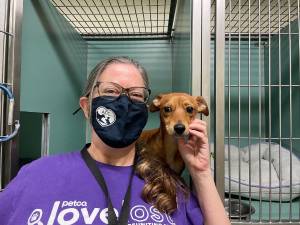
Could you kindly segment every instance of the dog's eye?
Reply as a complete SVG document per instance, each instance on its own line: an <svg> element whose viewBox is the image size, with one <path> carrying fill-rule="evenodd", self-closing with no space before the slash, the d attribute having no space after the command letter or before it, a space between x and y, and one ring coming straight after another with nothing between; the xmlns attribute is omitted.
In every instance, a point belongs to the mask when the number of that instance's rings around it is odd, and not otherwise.
<svg viewBox="0 0 300 225"><path fill-rule="evenodd" d="M186 111L189 113L193 113L194 109L193 107L189 106L186 108Z"/></svg>
<svg viewBox="0 0 300 225"><path fill-rule="evenodd" d="M167 106L165 107L164 108L164 112L168 113L172 111L172 108L168 106Z"/></svg>

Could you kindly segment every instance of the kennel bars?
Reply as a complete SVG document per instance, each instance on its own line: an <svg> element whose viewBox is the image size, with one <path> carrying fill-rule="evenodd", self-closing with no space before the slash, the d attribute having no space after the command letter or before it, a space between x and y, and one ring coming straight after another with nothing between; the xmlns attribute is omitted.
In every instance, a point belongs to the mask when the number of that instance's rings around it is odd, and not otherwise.
<svg viewBox="0 0 300 225"><path fill-rule="evenodd" d="M218 37L216 20L222 19L225 23L224 35L225 33L226 48L222 48L225 54L225 85L217 79L221 75L215 72L216 87L213 95L217 104L218 89L224 87L225 97L224 101L225 107L219 111L217 107L215 113L219 114L222 110L227 114L224 118L225 130L224 140L228 147L228 162L226 166L228 171L227 178L232 180L232 165L234 164L232 144L247 152L249 160L248 167L248 198L242 198L242 174L243 157L240 150L238 156L238 190L232 191L232 181L228 182L227 196L230 200L234 198L251 206L255 206L256 211L254 215L249 214L246 218L241 216L241 204L239 204L239 215L231 221L235 224L300 224L299 200L292 200L292 194L298 194L292 189L294 174L296 168L292 159L295 153L299 158L300 145L299 124L296 117L300 110L299 100L300 88L299 64L300 46L299 30L300 26L299 11L299 0L226 0L223 14L217 11L218 1L212 1L211 28L212 36L216 41ZM272 188L268 189L269 200L262 200L263 190L260 184L257 194L253 184L255 180L251 172L256 165L252 160L255 156L254 142L258 145L259 185L267 172L269 179L269 188L272 187L272 177L271 170L274 163L269 159L268 171L262 171L262 158L260 157L263 152L262 145L268 143L268 154L271 158L274 142L278 145L279 149L275 156L278 160L279 193L275 193ZM285 148L289 148L289 175L290 183L289 192L284 192L283 178L284 154ZM289 201L285 202L282 195L289 194ZM257 200L253 198L256 194L260 195ZM277 195L277 201L271 199ZM215 66L221 66L215 61Z"/></svg>

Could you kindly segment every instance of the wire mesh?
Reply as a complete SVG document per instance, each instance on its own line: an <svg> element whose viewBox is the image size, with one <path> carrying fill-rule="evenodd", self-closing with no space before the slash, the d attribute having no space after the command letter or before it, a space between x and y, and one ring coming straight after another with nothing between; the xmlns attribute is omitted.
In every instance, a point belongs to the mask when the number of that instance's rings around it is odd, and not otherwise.
<svg viewBox="0 0 300 225"><path fill-rule="evenodd" d="M225 193L230 203L232 199L238 203L234 213L229 212L229 216L236 216L232 220L234 224L300 224L300 176L300 129L298 125L300 90L300 38L299 34L300 26L300 0L226 0L224 21L225 27L225 63L226 67L225 76L225 134L224 138L225 142ZM215 8L216 0L211 0L211 30L213 39L215 34L215 19L220 15L215 15ZM244 216L242 208L245 204L256 209L254 214L248 213ZM229 204L229 208L235 208Z"/></svg>
<svg viewBox="0 0 300 225"><path fill-rule="evenodd" d="M173 23L176 5L176 0L71 0L50 0L54 6L84 38L125 37L142 37L140 36L156 38L170 37Z"/></svg>
<svg viewBox="0 0 300 225"><path fill-rule="evenodd" d="M249 4L248 0L226 0L226 4L225 33L228 34L229 28L229 22L231 34L236 34L240 32L242 34L248 34L249 30L249 20L251 21L250 28L250 34L256 34L261 33L261 35L269 33L269 15L270 17L270 33L278 33L279 28L278 24L279 14L281 23L280 26L285 27L289 25L289 20L292 21L297 20L298 16L298 0L290 0L289 5L287 0L281 0L280 8L278 6L278 1L270 1L270 6L268 0L250 0L250 12L249 9ZM211 33L215 33L215 0L211 0ZM240 22L239 19L239 12L240 14ZM278 12L279 8L280 10L280 14ZM229 15L231 16L229 21ZM259 23L259 19L260 17L260 25ZM239 21L240 23L240 29L239 26Z"/></svg>

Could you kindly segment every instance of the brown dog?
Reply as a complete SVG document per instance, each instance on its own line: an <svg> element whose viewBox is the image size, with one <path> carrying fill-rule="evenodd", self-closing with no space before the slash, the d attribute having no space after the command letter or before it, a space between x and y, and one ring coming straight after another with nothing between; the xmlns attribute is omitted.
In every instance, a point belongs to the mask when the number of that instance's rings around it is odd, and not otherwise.
<svg viewBox="0 0 300 225"><path fill-rule="evenodd" d="M184 168L184 163L180 155L175 138L178 137L188 138L189 133L188 126L195 117L197 113L204 113L207 117L209 113L207 104L203 97L199 96L195 97L185 93L170 93L168 94L162 94L155 97L149 108L150 112L160 111L160 128L143 131L139 139L143 144L146 150L147 155L155 157L167 163L171 169L180 175Z"/></svg>

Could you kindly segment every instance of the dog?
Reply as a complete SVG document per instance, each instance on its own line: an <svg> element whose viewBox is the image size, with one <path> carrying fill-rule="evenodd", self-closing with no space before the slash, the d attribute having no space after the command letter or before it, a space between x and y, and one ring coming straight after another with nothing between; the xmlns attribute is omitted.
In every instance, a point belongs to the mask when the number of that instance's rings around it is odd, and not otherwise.
<svg viewBox="0 0 300 225"><path fill-rule="evenodd" d="M185 93L170 93L166 94L161 94L155 97L149 107L150 112L160 111L160 127L155 129L143 131L139 139L139 141L143 146L148 157L155 157L168 165L172 170L178 174L181 174L185 167L177 146L176 138L183 138L188 139L189 131L188 127L192 120L196 117L197 113L202 113L207 116L209 115L208 105L202 96L195 97Z"/></svg>

